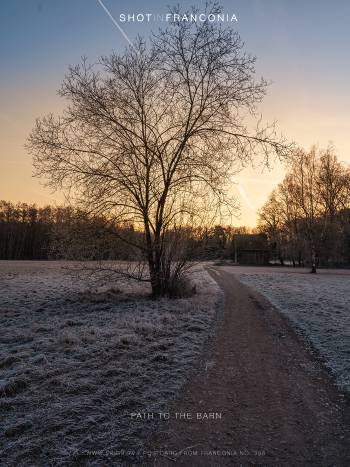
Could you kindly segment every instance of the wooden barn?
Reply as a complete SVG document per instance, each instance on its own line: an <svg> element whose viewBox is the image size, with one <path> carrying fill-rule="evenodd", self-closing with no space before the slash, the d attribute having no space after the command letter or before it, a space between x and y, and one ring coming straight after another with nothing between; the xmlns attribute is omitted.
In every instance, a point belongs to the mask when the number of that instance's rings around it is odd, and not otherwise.
<svg viewBox="0 0 350 467"><path fill-rule="evenodd" d="M238 264L249 265L267 265L269 262L269 258L270 254L267 237L264 233L260 234L238 234L234 235L233 242L233 258L234 262Z"/></svg>

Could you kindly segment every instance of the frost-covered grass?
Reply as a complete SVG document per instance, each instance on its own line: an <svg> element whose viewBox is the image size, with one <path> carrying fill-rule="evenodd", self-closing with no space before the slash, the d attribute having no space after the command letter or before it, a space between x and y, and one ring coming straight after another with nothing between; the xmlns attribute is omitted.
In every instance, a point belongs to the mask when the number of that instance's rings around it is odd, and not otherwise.
<svg viewBox="0 0 350 467"><path fill-rule="evenodd" d="M276 307L282 311L313 345L317 349L327 365L335 376L339 386L350 392L350 275L305 274L271 273L269 274L240 274L240 281L254 288L266 296Z"/></svg>
<svg viewBox="0 0 350 467"><path fill-rule="evenodd" d="M87 289L87 285L80 281L75 282L61 270L58 263L9 263L0 263L0 368L1 458L1 465L97 465L108 465L108 457L87 455L89 451L117 452L122 449L136 450L141 448L147 437L154 428L156 421L136 421L129 415L134 412L166 411L202 352L203 346L214 324L220 298L219 287L203 269L191 274L197 288L197 295L187 299L151 301L143 285L127 291L119 284L97 291ZM119 465L122 457L113 457L113 465ZM130 458L125 465L130 465Z"/></svg>

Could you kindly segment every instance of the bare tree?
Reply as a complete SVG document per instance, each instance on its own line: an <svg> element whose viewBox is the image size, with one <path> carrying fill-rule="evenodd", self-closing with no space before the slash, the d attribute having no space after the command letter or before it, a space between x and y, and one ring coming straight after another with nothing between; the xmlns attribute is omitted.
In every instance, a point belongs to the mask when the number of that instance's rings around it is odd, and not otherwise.
<svg viewBox="0 0 350 467"><path fill-rule="evenodd" d="M273 248L277 253L278 258L282 266L284 265L283 243L282 236L284 223L283 222L283 208L278 198L279 192L275 188L272 192L267 201L259 211L258 231L266 233L270 243Z"/></svg>
<svg viewBox="0 0 350 467"><path fill-rule="evenodd" d="M317 184L319 194L325 215L330 222L334 220L336 213L345 208L349 205L350 197L349 174L349 170L344 169L344 166L338 160L333 147L329 146L326 150L321 151L319 159L319 168L316 182Z"/></svg>
<svg viewBox="0 0 350 467"><path fill-rule="evenodd" d="M287 174L285 178L278 187L278 198L280 207L280 211L282 215L281 221L283 226L282 231L282 243L285 243L284 250L286 255L292 260L293 266L296 266L296 260L300 266L303 262L303 254L306 244L304 223L300 221L303 216L301 212L300 205L297 198L294 197L294 192L295 180L292 174Z"/></svg>
<svg viewBox="0 0 350 467"><path fill-rule="evenodd" d="M288 171L282 183L279 184L263 207L260 212L260 230L264 231L280 238L282 247L291 254L293 264L297 256L300 265L303 253L307 248L306 257L310 258L311 266L311 272L316 272L316 263L323 248L323 263L327 264L330 257L337 257L339 252L344 246L346 228L343 224L347 222L347 214L350 203L349 181L350 177L349 171L338 160L331 145L325 150L319 150L314 145L308 153L302 149L297 149L289 160L287 165Z"/></svg>
<svg viewBox="0 0 350 467"><path fill-rule="evenodd" d="M307 239L309 247L311 262L311 272L316 274L317 256L316 240L318 233L318 222L321 212L320 198L316 183L317 175L317 154L316 147L312 147L309 153L301 149L296 150L290 162L289 183L288 189L292 199L300 214L299 215L304 221Z"/></svg>
<svg viewBox="0 0 350 467"><path fill-rule="evenodd" d="M136 246L141 250L148 264L150 280L154 296L166 295L183 259L171 246L174 242L171 232L180 226L195 222L210 212L215 217L231 213L235 204L229 193L232 172L260 155L266 160L271 154L283 157L289 149L285 142L277 137L273 125L263 128L259 125L250 132L249 123L245 123L243 115L255 116L256 106L264 97L267 82L254 80L255 58L244 53L241 39L236 32L217 23L206 22L175 22L151 37L148 45L140 38L121 55L115 53L102 58L97 66L89 66L85 58L79 66L70 67L59 94L70 102L62 117L50 115L38 120L29 138L28 147L33 156L37 176L45 176L52 187L69 191L76 201L93 213L102 213L115 223L131 222L144 232L144 241ZM221 10L215 5L210 5L210 12L215 13Z"/></svg>

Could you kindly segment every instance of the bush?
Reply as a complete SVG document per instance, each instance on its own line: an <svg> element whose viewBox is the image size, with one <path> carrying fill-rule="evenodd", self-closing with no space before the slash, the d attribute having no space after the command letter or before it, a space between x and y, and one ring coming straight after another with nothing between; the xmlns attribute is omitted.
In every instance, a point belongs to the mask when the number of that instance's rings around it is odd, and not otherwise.
<svg viewBox="0 0 350 467"><path fill-rule="evenodd" d="M187 298L193 296L196 292L196 286L192 284L192 283L187 275L182 274L174 277L171 282L169 288L169 298Z"/></svg>

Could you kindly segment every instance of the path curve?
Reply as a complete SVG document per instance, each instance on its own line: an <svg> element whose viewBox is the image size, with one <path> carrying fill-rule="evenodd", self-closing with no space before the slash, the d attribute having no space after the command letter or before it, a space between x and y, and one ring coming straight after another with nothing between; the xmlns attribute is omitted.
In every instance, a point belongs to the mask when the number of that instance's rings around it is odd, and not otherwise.
<svg viewBox="0 0 350 467"><path fill-rule="evenodd" d="M211 345L209 361L205 371L200 371L192 377L172 409L172 413L191 413L192 420L172 419L160 426L161 430L152 443L152 449L163 451L161 456L155 457L149 465L158 467L177 466L270 466L303 467L307 466L324 467L350 467L349 400L337 390L329 374L310 351L303 340L294 332L287 320L265 298L239 282L233 275L217 268L208 270L223 290L225 295L224 315ZM196 413L221 413L221 419L211 420L196 420Z"/></svg>

